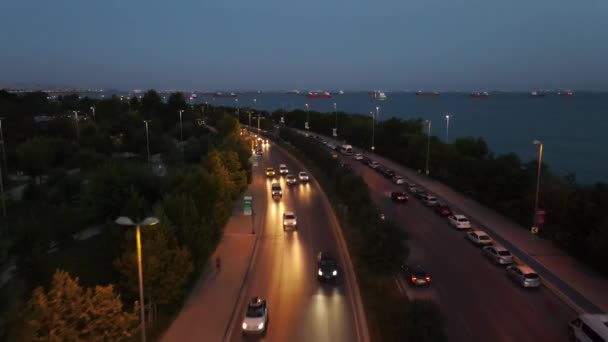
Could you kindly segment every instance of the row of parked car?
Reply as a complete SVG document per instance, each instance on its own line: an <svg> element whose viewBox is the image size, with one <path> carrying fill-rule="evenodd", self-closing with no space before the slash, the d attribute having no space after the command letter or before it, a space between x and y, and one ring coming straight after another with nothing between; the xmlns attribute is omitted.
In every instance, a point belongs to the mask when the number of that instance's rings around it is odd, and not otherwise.
<svg viewBox="0 0 608 342"><path fill-rule="evenodd" d="M418 199L426 206L432 209L436 214L447 218L448 224L458 230L466 231L466 238L475 245L482 248L482 254L495 264L505 266L508 276L525 288L534 287L539 287L541 283L540 277L531 267L517 262L511 253L504 247L499 245L484 231L473 228L470 221L465 215L455 213L449 205L434 195L426 191L417 184L407 181L393 170L361 154L355 154L353 158L375 170L394 183L403 186L410 195ZM430 285L430 277L420 265L412 267L406 265L402 266L407 281L414 285ZM397 203L406 203L410 200L406 191L393 191L390 198Z"/></svg>

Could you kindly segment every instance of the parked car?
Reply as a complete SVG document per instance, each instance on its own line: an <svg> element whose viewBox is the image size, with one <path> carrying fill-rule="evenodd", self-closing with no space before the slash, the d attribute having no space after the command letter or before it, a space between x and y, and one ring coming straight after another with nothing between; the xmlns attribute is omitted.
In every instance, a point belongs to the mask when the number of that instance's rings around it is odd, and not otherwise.
<svg viewBox="0 0 608 342"><path fill-rule="evenodd" d="M512 279L518 283L523 287L527 288L532 287L539 287L541 283L541 279L537 273L527 265L509 265L506 270L508 276Z"/></svg>
<svg viewBox="0 0 608 342"><path fill-rule="evenodd" d="M377 161L372 161L374 160L370 161L369 165L372 169L376 169L381 166L380 165Z"/></svg>
<svg viewBox="0 0 608 342"><path fill-rule="evenodd" d="M366 157L365 157L361 159L360 162L365 165L369 165L372 161L372 160Z"/></svg>
<svg viewBox="0 0 608 342"><path fill-rule="evenodd" d="M426 286L430 285L431 281L430 275L426 271L421 265L409 266L406 264L400 266L406 281L410 284L416 286Z"/></svg>
<svg viewBox="0 0 608 342"><path fill-rule="evenodd" d="M364 157L361 153L357 153L355 154L354 154L353 158L356 160L361 161Z"/></svg>
<svg viewBox="0 0 608 342"><path fill-rule="evenodd" d="M385 178L392 179L392 178L395 174L396 173L392 170L386 167L381 171Z"/></svg>
<svg viewBox="0 0 608 342"><path fill-rule="evenodd" d="M568 328L568 333L570 341L608 341L608 314L582 314L576 319L571 321Z"/></svg>
<svg viewBox="0 0 608 342"><path fill-rule="evenodd" d="M397 192L392 192L391 195L391 199L395 202L407 202L409 198L408 197L404 192L399 191Z"/></svg>
<svg viewBox="0 0 608 342"><path fill-rule="evenodd" d="M454 215L448 216L448 220L450 224L454 227L458 229L470 229L471 227L470 221L463 215L455 214L457 215Z"/></svg>
<svg viewBox="0 0 608 342"><path fill-rule="evenodd" d="M467 232L466 236L468 240L478 246L482 246L489 245L493 243L493 241L490 236L486 234L486 233L480 230L473 230L468 232Z"/></svg>
<svg viewBox="0 0 608 342"><path fill-rule="evenodd" d="M427 193L424 191L420 190L415 193L414 194L415 197L421 200L427 196Z"/></svg>
<svg viewBox="0 0 608 342"><path fill-rule="evenodd" d="M340 163L340 167L347 172L349 172L353 170L353 168L350 164L346 163Z"/></svg>
<svg viewBox="0 0 608 342"><path fill-rule="evenodd" d="M487 246L483 247L482 252L484 255L494 263L500 265L508 265L513 263L513 257L511 253L505 248L501 246L495 245L493 246Z"/></svg>
<svg viewBox="0 0 608 342"><path fill-rule="evenodd" d="M416 184L411 183L406 186L409 192L413 194L415 194L420 191L421 191L416 185Z"/></svg>
<svg viewBox="0 0 608 342"><path fill-rule="evenodd" d="M392 177L392 182L396 184L403 184L405 183L405 179L401 176L396 174Z"/></svg>
<svg viewBox="0 0 608 342"><path fill-rule="evenodd" d="M434 211L441 216L448 216L452 215L452 212L450 207L446 204L442 202L437 202L434 207Z"/></svg>

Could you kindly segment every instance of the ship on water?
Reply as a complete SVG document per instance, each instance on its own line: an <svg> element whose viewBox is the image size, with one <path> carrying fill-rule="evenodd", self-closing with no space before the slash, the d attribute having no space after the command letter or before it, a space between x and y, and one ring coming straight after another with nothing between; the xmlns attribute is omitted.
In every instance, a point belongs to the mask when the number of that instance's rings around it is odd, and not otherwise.
<svg viewBox="0 0 608 342"><path fill-rule="evenodd" d="M546 95L547 94L543 91L532 91L531 93L530 91L530 96L535 97L545 97Z"/></svg>
<svg viewBox="0 0 608 342"><path fill-rule="evenodd" d="M287 91L287 94L294 95L299 95L300 93L300 91L296 89L292 89L294 90Z"/></svg>
<svg viewBox="0 0 608 342"><path fill-rule="evenodd" d="M335 92L335 95L344 95L344 91L343 90L339 90L336 94Z"/></svg>
<svg viewBox="0 0 608 342"><path fill-rule="evenodd" d="M491 95L487 92L471 92L470 94L469 92L469 97L476 98L485 98L490 96Z"/></svg>
<svg viewBox="0 0 608 342"><path fill-rule="evenodd" d="M232 92L228 93L216 92L213 95L213 97L222 98L228 97L231 98L236 98L238 95L236 93Z"/></svg>
<svg viewBox="0 0 608 342"><path fill-rule="evenodd" d="M333 96L328 92L317 91L315 92L308 92L306 95L307 98L330 98Z"/></svg>
<svg viewBox="0 0 608 342"><path fill-rule="evenodd" d="M558 91L557 95L560 96L573 96L574 94L575 93L571 90L564 90L562 91Z"/></svg>
<svg viewBox="0 0 608 342"><path fill-rule="evenodd" d="M420 90L416 92L416 96L439 96L440 94L440 92L438 91L422 91Z"/></svg>
<svg viewBox="0 0 608 342"><path fill-rule="evenodd" d="M369 93L372 100L377 101L384 101L387 97L383 91L379 90L375 90Z"/></svg>

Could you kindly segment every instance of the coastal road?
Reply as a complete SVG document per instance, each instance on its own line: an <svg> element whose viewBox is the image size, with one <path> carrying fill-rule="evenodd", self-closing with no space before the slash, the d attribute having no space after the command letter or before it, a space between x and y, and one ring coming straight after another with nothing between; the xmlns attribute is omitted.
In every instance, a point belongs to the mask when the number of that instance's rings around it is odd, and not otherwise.
<svg viewBox="0 0 608 342"><path fill-rule="evenodd" d="M300 171L306 171L300 163L271 143L259 160L259 165L253 168L254 182L265 182L268 192L253 201L262 201L266 203L264 211L256 213L261 221L260 228L256 233L259 239L257 248L248 277L243 298L235 311L234 319L229 331L230 341L251 340L280 341L361 341L360 319L356 315L353 293L348 278L344 276L344 265L334 232L338 227L327 201L323 199L319 186L312 176L310 183L287 186L284 177L265 178L265 167L274 167L277 172L279 164L283 163L287 165L291 173L296 175ZM268 299L270 320L266 335L257 337L243 336L241 332L241 325L247 301L254 296ZM340 276L336 284L320 284L317 279L316 255L320 251L328 251L338 260ZM285 211L294 211L298 219L298 230L283 232L282 216ZM284 194L280 201L273 200L270 196L270 188L272 182L280 182Z"/></svg>
<svg viewBox="0 0 608 342"><path fill-rule="evenodd" d="M372 169L350 157L340 156L340 159L352 165L355 172L362 176L372 191L372 198L390 220L395 221L410 237L411 254L409 260L410 264L420 263L430 273L432 280L431 287L418 289L410 287L399 278L400 288L404 290L410 298L432 298L439 304L446 320L448 340L453 341L567 341L566 325L577 314L546 289L523 289L506 277L504 267L495 266L481 255L481 250L465 240L465 234L455 230L449 226L446 219L437 215L412 196L407 204L395 204L390 199L390 191L404 191L404 186L394 184Z"/></svg>

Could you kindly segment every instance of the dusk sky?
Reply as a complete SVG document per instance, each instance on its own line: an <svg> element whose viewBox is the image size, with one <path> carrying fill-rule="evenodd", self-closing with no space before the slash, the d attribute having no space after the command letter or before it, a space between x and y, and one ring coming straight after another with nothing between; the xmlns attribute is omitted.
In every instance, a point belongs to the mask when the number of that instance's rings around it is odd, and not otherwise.
<svg viewBox="0 0 608 342"><path fill-rule="evenodd" d="M480 90L579 89L608 90L608 0L526 0L498 1L476 0L436 0L339 1L317 0L293 1L278 0L164 1L149 0L105 1L51 1L5 0L0 7L0 87L16 83L67 86L117 88L121 89L146 88L234 89L271 90L286 89L403 90L407 89Z"/></svg>

